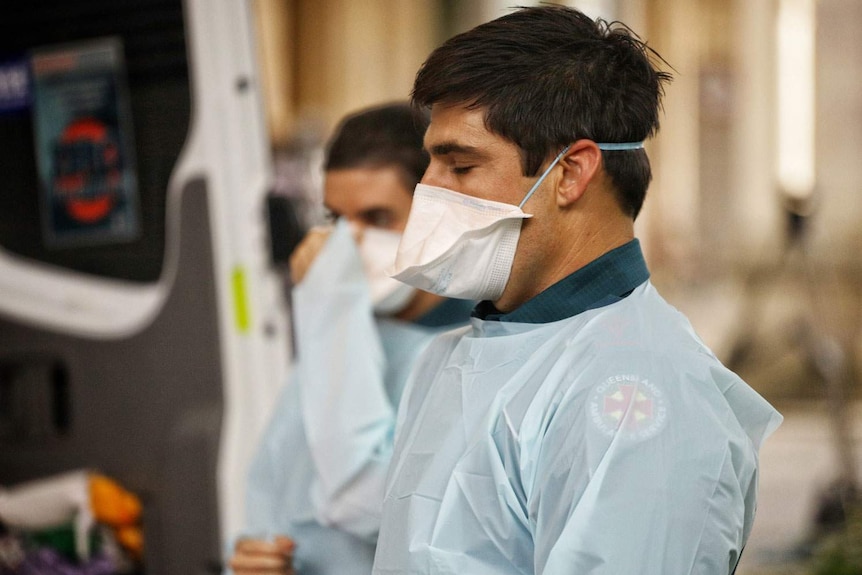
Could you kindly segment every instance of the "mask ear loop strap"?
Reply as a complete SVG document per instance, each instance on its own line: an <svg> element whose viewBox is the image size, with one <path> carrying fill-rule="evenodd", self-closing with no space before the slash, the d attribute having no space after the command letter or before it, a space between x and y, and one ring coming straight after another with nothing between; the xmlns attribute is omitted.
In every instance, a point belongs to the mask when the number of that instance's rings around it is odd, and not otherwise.
<svg viewBox="0 0 862 575"><path fill-rule="evenodd" d="M553 168L570 148L570 145L564 148L551 163L545 171L530 189L524 198L518 206L521 210L525 204L538 188Z"/></svg>
<svg viewBox="0 0 862 575"><path fill-rule="evenodd" d="M559 161L563 156L571 147L570 145L564 148L557 156L528 192L524 198L518 206L521 210L525 204L535 192L552 169ZM603 151L621 151L642 149L644 146L644 141L638 142L606 143L596 143L597 147Z"/></svg>

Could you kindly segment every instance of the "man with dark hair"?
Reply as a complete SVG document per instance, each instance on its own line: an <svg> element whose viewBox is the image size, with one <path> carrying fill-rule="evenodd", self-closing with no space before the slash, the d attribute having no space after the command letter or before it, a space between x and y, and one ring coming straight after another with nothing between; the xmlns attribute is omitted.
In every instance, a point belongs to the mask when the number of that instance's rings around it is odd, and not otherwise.
<svg viewBox="0 0 862 575"><path fill-rule="evenodd" d="M429 162L422 148L422 130L407 102L367 108L344 119L327 146L325 162L324 203L335 221L334 227L313 229L291 256L292 293L297 361L250 470L247 512L249 538L238 542L231 565L235 573L286 573L295 559L300 574L368 574L371 569L386 470L391 451L396 409L408 373L417 355L441 329L466 324L473 302L449 299L412 288L389 278L383 271L392 264L411 204L411 193Z"/></svg>
<svg viewBox="0 0 862 575"><path fill-rule="evenodd" d="M351 114L342 120L330 142L324 163L325 173L356 168L396 167L404 187L411 194L416 183L421 180L429 160L427 153L422 148L422 136L427 123L427 113L414 114L408 103L380 105Z"/></svg>
<svg viewBox="0 0 862 575"><path fill-rule="evenodd" d="M374 568L374 573L664 575L732 573L752 528L756 499L758 449L782 417L706 348L685 319L655 292L633 227L651 176L643 141L657 131L662 87L670 78L654 66L657 55L623 25L594 21L570 7L543 6L521 9L450 39L431 54L415 77L413 105L431 112L424 142L432 160L417 190L393 271L395 278L441 295L482 300L474 310L471 325L437 337L418 361L401 403Z"/></svg>

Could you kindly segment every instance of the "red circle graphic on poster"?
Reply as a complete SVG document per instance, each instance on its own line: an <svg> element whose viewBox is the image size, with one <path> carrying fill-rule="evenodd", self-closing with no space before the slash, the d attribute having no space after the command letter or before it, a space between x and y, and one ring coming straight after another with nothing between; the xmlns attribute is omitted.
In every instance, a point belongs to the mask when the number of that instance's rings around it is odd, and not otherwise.
<svg viewBox="0 0 862 575"><path fill-rule="evenodd" d="M110 214L119 196L121 181L120 155L115 139L105 124L94 118L81 118L70 122L59 136L55 149L54 198L62 203L70 217L81 224L92 224L100 221Z"/></svg>

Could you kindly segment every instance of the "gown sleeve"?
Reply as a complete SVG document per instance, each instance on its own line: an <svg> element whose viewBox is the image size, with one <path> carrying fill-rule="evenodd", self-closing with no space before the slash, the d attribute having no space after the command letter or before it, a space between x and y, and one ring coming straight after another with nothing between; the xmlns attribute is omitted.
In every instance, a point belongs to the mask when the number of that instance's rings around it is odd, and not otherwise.
<svg viewBox="0 0 862 575"><path fill-rule="evenodd" d="M576 385L562 400L544 435L529 498L530 519L534 530L535 573L549 575L572 573L596 575L731 574L735 568L753 520L757 475L757 447L720 389L728 387L715 381L717 371L702 367L699 359L688 366L682 357L671 362L647 357L633 369L612 373L598 368L580 375L591 380L588 385ZM733 378L733 374L721 372L718 377Z"/></svg>
<svg viewBox="0 0 862 575"><path fill-rule="evenodd" d="M316 473L310 494L319 523L336 527L368 540L375 540L378 532L386 471L391 453L395 411L384 386L386 363L372 311L369 292L358 254L347 226L339 223L304 279L293 291L297 360L295 380L299 388L304 429Z"/></svg>

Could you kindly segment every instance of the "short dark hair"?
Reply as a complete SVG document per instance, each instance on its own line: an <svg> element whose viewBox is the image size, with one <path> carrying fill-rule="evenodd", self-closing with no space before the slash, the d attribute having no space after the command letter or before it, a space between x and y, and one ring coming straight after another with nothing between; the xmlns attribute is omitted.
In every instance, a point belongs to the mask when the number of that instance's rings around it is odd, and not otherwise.
<svg viewBox="0 0 862 575"><path fill-rule="evenodd" d="M578 139L588 139L601 143L640 142L658 131L663 85L671 79L670 74L657 69L653 59L662 59L624 24L593 19L574 9L553 5L524 7L451 38L433 52L418 71L412 93L412 102L416 109L429 109L433 104L460 105L484 110L486 128L520 147L524 175L536 175L544 161ZM604 151L604 166L614 185L622 209L634 218L640 211L651 177L650 163L643 149L632 151Z"/></svg>
<svg viewBox="0 0 862 575"><path fill-rule="evenodd" d="M356 168L377 168L391 166L398 169L405 187L411 193L424 174L429 162L429 157L423 148L424 131L427 126L427 115L417 114L409 102L395 102L363 109L345 117L339 124L327 145L324 164L325 171Z"/></svg>

